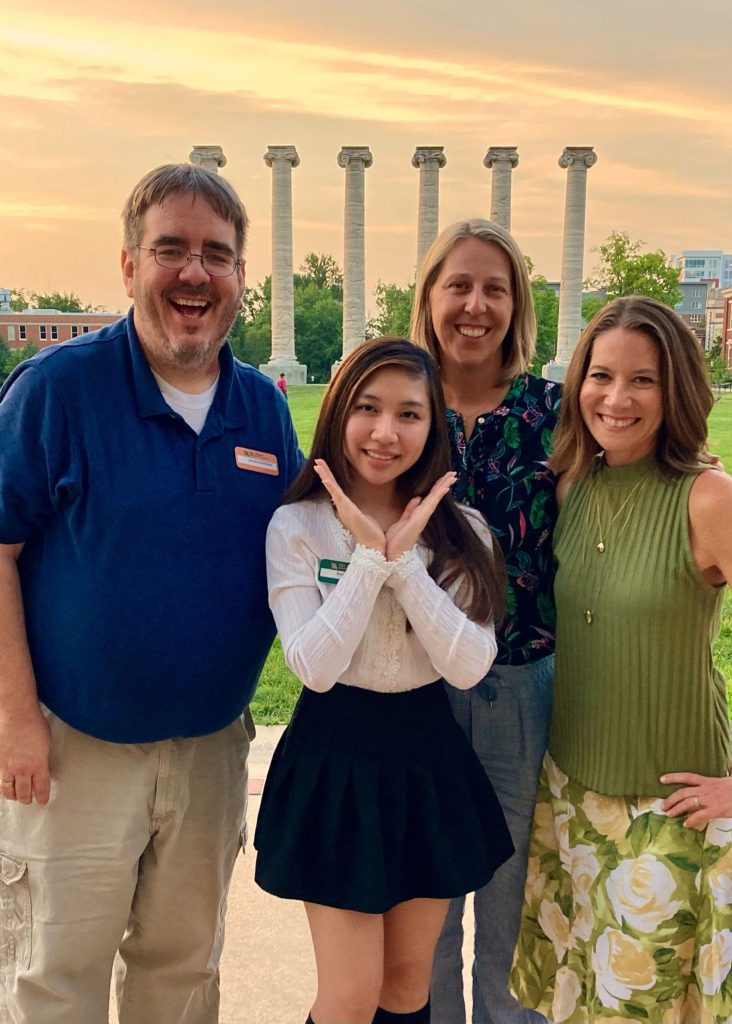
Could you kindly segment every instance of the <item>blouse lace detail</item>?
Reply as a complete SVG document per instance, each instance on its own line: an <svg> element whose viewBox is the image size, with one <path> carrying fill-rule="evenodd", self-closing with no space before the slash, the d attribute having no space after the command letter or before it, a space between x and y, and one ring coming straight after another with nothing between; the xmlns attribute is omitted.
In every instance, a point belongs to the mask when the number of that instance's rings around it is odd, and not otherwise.
<svg viewBox="0 0 732 1024"><path fill-rule="evenodd" d="M455 603L456 587L448 595L429 575L426 564L429 552L420 545L393 563L376 551L358 545L337 520L328 501L308 500L277 509L267 533L267 568L270 603L288 665L307 687L323 693L337 682L380 691L404 691L433 682L441 676L462 689L474 685L487 671L496 653L494 625L471 622ZM323 562L345 562L347 567L338 580L321 572ZM491 537L480 517L466 511L476 532L489 547Z"/></svg>

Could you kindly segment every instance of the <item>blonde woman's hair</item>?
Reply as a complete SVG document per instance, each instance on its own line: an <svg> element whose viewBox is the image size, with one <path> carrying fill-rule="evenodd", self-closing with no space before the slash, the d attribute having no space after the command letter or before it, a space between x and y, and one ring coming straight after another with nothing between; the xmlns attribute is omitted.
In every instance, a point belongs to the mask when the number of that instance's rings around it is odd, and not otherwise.
<svg viewBox="0 0 732 1024"><path fill-rule="evenodd" d="M503 342L501 382L508 383L519 374L527 372L534 354L536 341L536 320L528 270L522 253L513 237L496 223L481 219L471 219L455 223L444 229L426 253L417 277L409 337L420 347L428 351L439 364L440 360L440 347L430 312L430 294L447 257L457 243L471 237L498 246L507 256L511 265L513 313L509 329Z"/></svg>

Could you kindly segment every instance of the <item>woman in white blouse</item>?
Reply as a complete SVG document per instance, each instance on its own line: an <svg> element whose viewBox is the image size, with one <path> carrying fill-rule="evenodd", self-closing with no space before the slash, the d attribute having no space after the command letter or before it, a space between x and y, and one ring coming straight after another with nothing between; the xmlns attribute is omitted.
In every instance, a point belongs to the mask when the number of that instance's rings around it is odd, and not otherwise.
<svg viewBox="0 0 732 1024"><path fill-rule="evenodd" d="M314 1024L429 1023L428 989L433 954L450 898L482 886L514 850L494 792L465 736L451 715L441 678L465 689L484 677L496 653L493 619L501 609L504 580L493 559L490 534L480 516L456 505L449 493L452 484L443 400L437 370L430 356L401 338L365 342L345 360L325 395L309 460L271 522L266 543L270 600L287 663L305 685L292 719L278 747L266 783L256 834L258 884L278 896L304 900L314 945L319 987L308 1021Z"/></svg>

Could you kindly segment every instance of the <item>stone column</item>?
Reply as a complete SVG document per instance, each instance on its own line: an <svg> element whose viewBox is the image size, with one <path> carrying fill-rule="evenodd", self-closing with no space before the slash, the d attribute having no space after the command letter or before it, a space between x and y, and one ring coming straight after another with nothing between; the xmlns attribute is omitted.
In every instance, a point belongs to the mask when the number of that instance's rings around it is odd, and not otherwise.
<svg viewBox="0 0 732 1024"><path fill-rule="evenodd" d="M292 169L301 162L294 146L270 146L262 159L272 170L272 287L271 311L272 349L270 358L267 364L260 365L260 369L275 381L283 371L289 384L305 384L307 380L307 367L298 362L295 352L294 316L292 204Z"/></svg>
<svg viewBox="0 0 732 1024"><path fill-rule="evenodd" d="M491 183L491 195L490 220L509 231L511 226L511 193L512 171L519 163L517 147L505 147L493 146L488 149L483 161L484 166L492 170Z"/></svg>
<svg viewBox="0 0 732 1024"><path fill-rule="evenodd" d="M563 381L573 352L580 337L582 326L581 316L587 173L588 169L596 163L597 157L592 147L566 147L559 159L559 166L567 169L567 174L559 310L557 350L554 360L543 367L543 375L550 380Z"/></svg>
<svg viewBox="0 0 732 1024"><path fill-rule="evenodd" d="M221 146L194 146L189 156L189 161L195 165L200 166L206 170L216 173L227 164L227 160L224 154Z"/></svg>
<svg viewBox="0 0 732 1024"><path fill-rule="evenodd" d="M447 164L443 146L439 147L417 147L412 158L412 166L419 169L418 231L417 244L417 272L427 250L438 234L439 209L439 171Z"/></svg>
<svg viewBox="0 0 732 1024"><path fill-rule="evenodd" d="M365 258L364 215L365 169L372 165L373 159L369 147L343 147L338 155L338 164L345 169L344 256L343 348L345 356L364 340L365 330Z"/></svg>

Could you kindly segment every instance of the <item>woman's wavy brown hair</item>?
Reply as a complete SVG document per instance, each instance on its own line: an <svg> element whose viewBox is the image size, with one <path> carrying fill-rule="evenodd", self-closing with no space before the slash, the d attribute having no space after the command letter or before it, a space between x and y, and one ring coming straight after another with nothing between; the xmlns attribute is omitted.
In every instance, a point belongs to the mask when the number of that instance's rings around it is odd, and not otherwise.
<svg viewBox="0 0 732 1024"><path fill-rule="evenodd" d="M591 362L594 341L601 335L617 327L641 332L658 347L663 417L657 438L655 456L659 471L670 479L710 467L712 461L706 451L708 415L713 405L713 397L700 344L694 334L677 313L657 300L642 296L630 296L616 299L599 311L589 323L572 356L563 389L558 426L554 434L554 452L549 464L556 473L568 473L572 479L582 479L589 475L595 458L602 450L585 424L580 407L580 392Z"/></svg>

